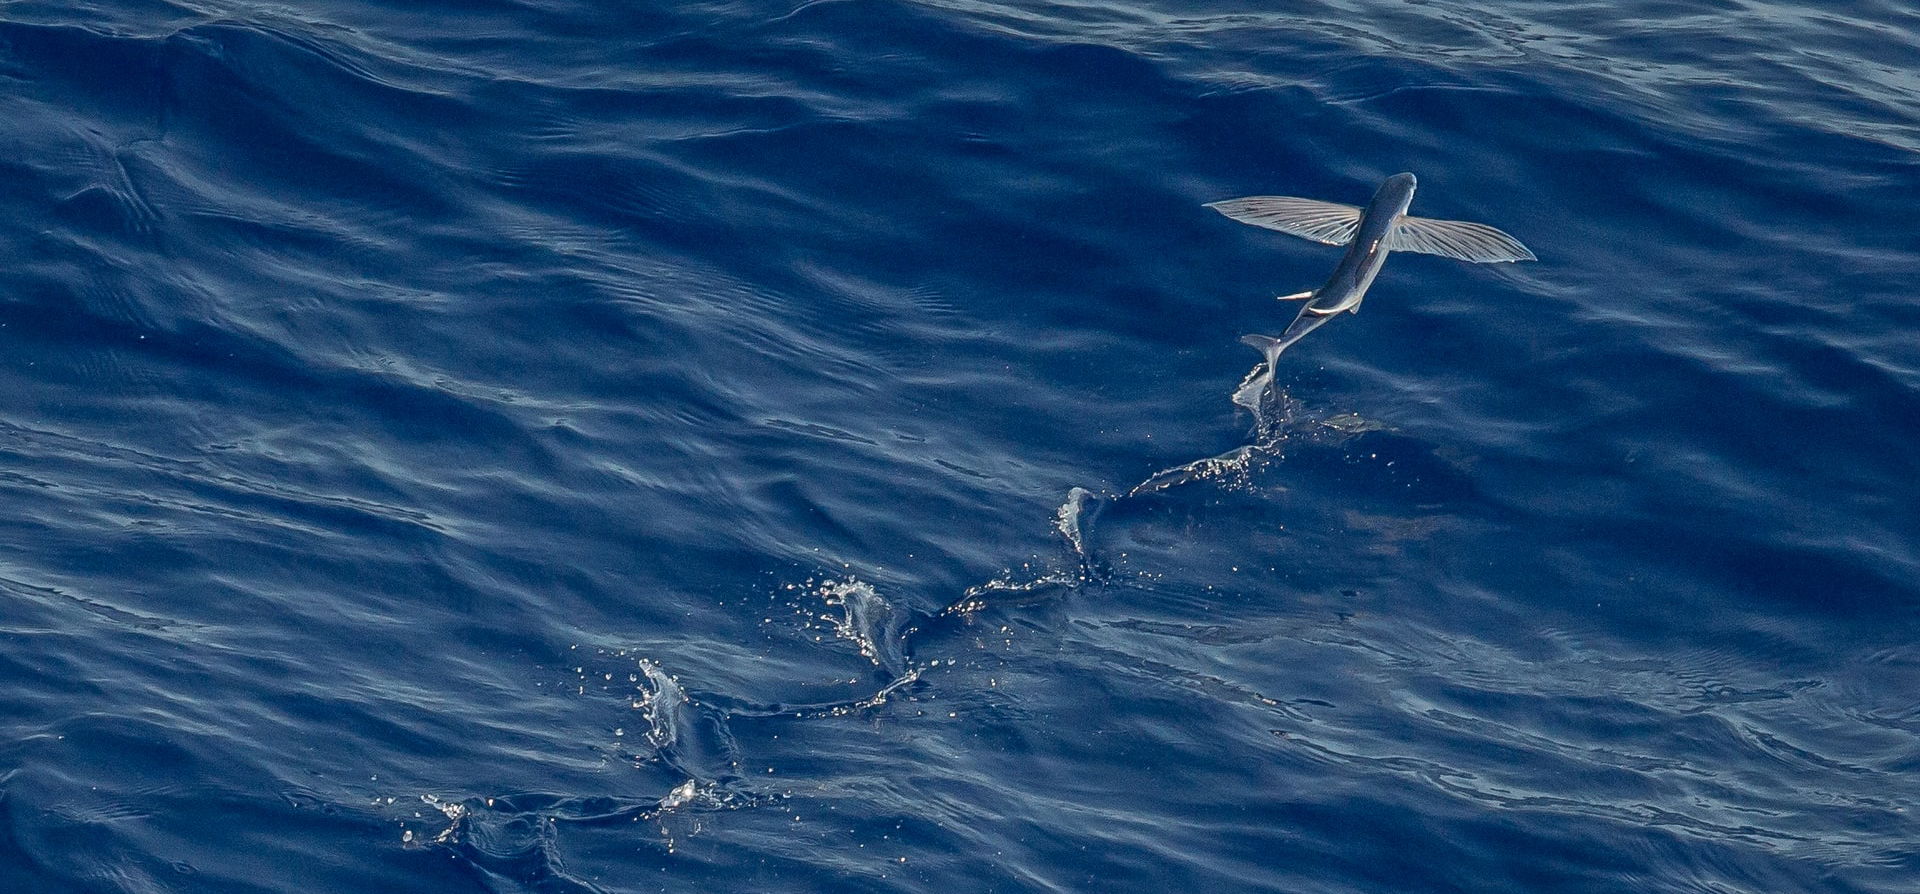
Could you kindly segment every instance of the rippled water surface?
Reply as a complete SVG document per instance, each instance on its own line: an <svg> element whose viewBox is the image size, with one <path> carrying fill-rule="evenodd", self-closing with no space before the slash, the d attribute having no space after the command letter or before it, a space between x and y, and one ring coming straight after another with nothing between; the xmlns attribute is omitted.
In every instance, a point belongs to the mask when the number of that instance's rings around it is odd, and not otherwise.
<svg viewBox="0 0 1920 894"><path fill-rule="evenodd" d="M691 891L1902 892L1920 878L1920 338L1920 15L1893 1L909 2L16 2L0 12L0 890L43 892ZM1282 329L1294 309L1270 298L1323 282L1340 250L1232 223L1203 203L1257 193L1361 203L1385 175L1418 172L1414 213L1500 226L1541 260L1488 266L1396 253L1358 316L1341 316L1264 369L1238 336Z"/></svg>

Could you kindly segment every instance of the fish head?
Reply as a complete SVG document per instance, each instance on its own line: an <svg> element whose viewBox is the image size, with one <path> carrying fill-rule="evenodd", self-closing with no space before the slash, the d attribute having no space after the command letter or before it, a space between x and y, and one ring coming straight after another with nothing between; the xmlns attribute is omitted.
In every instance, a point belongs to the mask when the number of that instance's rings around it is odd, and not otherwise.
<svg viewBox="0 0 1920 894"><path fill-rule="evenodd" d="M1406 212L1411 203L1418 179L1412 173L1402 172L1386 178L1376 192L1366 211L1366 217L1383 223L1395 221Z"/></svg>

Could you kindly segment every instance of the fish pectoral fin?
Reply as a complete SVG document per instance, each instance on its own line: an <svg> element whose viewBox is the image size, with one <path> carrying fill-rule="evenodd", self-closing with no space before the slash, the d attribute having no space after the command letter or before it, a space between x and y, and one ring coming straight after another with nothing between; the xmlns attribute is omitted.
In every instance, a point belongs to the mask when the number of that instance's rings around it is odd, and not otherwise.
<svg viewBox="0 0 1920 894"><path fill-rule="evenodd" d="M1253 196L1210 203L1205 205L1234 220L1331 245L1344 245L1352 240L1363 211L1354 206L1301 198L1277 196Z"/></svg>
<svg viewBox="0 0 1920 894"><path fill-rule="evenodd" d="M1388 250L1418 252L1478 263L1511 262L1537 259L1535 255L1515 238L1495 228L1477 223L1403 216L1392 227L1381 245Z"/></svg>
<svg viewBox="0 0 1920 894"><path fill-rule="evenodd" d="M1314 297L1315 293L1312 289L1288 295L1277 296L1275 300L1283 301L1304 300L1308 300Z"/></svg>

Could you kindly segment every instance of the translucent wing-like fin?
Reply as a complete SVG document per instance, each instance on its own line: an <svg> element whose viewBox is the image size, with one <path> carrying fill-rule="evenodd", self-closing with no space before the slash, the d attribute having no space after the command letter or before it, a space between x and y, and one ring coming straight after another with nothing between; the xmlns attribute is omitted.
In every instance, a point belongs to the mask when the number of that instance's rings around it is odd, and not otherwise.
<svg viewBox="0 0 1920 894"><path fill-rule="evenodd" d="M1343 245L1351 241L1362 213L1360 207L1301 198L1274 196L1255 196L1210 203L1206 206L1238 221L1331 245Z"/></svg>
<svg viewBox="0 0 1920 894"><path fill-rule="evenodd" d="M1495 228L1476 223L1405 216L1400 219L1388 233L1382 245L1390 250L1419 252L1479 263L1536 260L1536 256L1515 238Z"/></svg>

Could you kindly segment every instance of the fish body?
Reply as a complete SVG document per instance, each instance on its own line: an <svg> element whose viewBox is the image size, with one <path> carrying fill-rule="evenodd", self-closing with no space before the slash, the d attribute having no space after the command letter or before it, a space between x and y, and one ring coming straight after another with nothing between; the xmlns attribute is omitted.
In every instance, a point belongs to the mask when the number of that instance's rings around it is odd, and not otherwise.
<svg viewBox="0 0 1920 894"><path fill-rule="evenodd" d="M1481 263L1535 260L1533 253L1510 235L1482 224L1414 217L1407 214L1417 186L1417 178L1409 172L1387 177L1365 208L1294 197L1260 196L1211 203L1207 206L1238 221L1330 244L1345 245L1347 250L1326 283L1318 289L1284 296L1280 300L1301 300L1306 303L1281 336L1247 335L1241 340L1266 354L1270 366L1281 352L1343 311L1356 313L1389 253L1396 250L1421 252Z"/></svg>
<svg viewBox="0 0 1920 894"><path fill-rule="evenodd" d="M1387 178L1361 213L1355 232L1339 264L1323 286L1315 290L1302 309L1302 315L1331 316L1342 311L1356 312L1390 251L1386 241L1396 223L1402 219L1411 203L1417 184L1415 176L1410 173L1400 173Z"/></svg>

